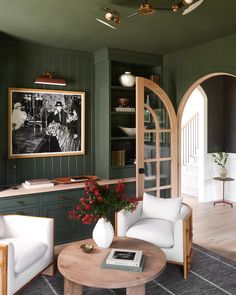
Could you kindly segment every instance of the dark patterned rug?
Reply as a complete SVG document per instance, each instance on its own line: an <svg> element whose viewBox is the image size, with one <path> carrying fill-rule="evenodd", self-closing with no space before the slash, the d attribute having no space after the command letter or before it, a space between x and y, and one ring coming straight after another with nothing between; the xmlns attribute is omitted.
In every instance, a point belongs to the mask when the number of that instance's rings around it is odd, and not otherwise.
<svg viewBox="0 0 236 295"><path fill-rule="evenodd" d="M228 260L218 255L199 246L194 245L193 250L193 256L190 274L188 279L184 281L182 274L182 268L176 265L172 265L168 264L166 268L162 274L154 280L146 284L146 295L209 295L236 295L236 263ZM57 270L55 277L44 276L40 276L33 281L18 294L31 295L63 295L63 278ZM88 295L125 295L125 289L99 289L84 287L83 294Z"/></svg>

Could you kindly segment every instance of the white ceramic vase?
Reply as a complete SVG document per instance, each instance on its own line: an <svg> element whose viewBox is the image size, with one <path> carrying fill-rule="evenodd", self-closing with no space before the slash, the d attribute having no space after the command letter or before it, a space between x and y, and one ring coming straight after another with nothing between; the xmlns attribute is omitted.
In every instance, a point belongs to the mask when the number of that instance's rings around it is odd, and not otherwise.
<svg viewBox="0 0 236 295"><path fill-rule="evenodd" d="M93 230L92 236L94 241L97 245L98 246L104 248L108 248L111 244L113 240L114 236L114 230L112 224L104 218L100 218L97 222Z"/></svg>
<svg viewBox="0 0 236 295"><path fill-rule="evenodd" d="M221 178L226 178L227 176L227 171L226 167L219 167L219 173Z"/></svg>
<svg viewBox="0 0 236 295"><path fill-rule="evenodd" d="M131 87L135 85L135 76L130 73L132 72L125 72L124 74L120 76L119 80L121 84L122 85L126 87Z"/></svg>

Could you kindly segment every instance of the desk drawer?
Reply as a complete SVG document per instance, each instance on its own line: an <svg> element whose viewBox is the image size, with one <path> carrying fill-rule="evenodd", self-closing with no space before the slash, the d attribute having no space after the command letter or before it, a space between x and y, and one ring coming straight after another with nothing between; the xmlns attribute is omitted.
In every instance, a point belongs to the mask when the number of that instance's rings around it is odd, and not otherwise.
<svg viewBox="0 0 236 295"><path fill-rule="evenodd" d="M82 193L82 190L78 189L79 190L66 191L62 191L50 193L46 193L42 195L42 199L43 203L61 202L68 201L73 201L77 202Z"/></svg>
<svg viewBox="0 0 236 295"><path fill-rule="evenodd" d="M6 208L22 208L26 206L40 205L40 200L39 196L35 196L35 195L33 196L21 197L1 198L0 201L0 210Z"/></svg>
<svg viewBox="0 0 236 295"><path fill-rule="evenodd" d="M40 208L38 207L29 207L31 208L14 209L10 210L12 209L4 210L0 210L0 214L4 215L11 214L23 215L32 216L40 216Z"/></svg>

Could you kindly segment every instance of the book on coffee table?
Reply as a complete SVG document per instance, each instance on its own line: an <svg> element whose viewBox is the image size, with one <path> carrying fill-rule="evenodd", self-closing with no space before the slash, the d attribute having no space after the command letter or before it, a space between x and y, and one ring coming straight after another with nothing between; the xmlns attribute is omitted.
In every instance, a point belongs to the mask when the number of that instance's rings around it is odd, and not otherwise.
<svg viewBox="0 0 236 295"><path fill-rule="evenodd" d="M135 267L135 266L122 265L116 264L107 264L105 259L101 265L101 268L106 269L112 269L134 272L142 272L144 267L145 260L145 256L143 255L142 254L141 260L139 266Z"/></svg>
<svg viewBox="0 0 236 295"><path fill-rule="evenodd" d="M140 262L143 254L141 250L122 249L112 248L106 260L106 264L117 265L127 266L132 267L138 267L140 266Z"/></svg>

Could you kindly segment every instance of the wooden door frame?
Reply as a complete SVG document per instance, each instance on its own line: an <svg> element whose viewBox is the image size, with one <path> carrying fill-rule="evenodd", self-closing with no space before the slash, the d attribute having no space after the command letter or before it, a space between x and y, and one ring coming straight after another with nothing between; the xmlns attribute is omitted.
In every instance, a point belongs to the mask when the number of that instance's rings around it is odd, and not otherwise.
<svg viewBox="0 0 236 295"><path fill-rule="evenodd" d="M136 112L138 116L136 114L136 130L143 130L144 126L144 88L146 87L150 89L157 95L158 95L165 107L168 113L170 123L171 135L171 174L172 196L177 196L178 188L178 169L177 165L178 161L177 157L178 155L177 149L178 145L177 136L177 117L172 103L165 91L158 85L152 81L142 77L136 77ZM143 146L144 142L144 132L136 132L136 194L137 196L141 196L144 191L144 174L139 174L139 169L144 167L143 158L144 160L144 149L140 149L140 146ZM140 158L137 158L138 154Z"/></svg>

